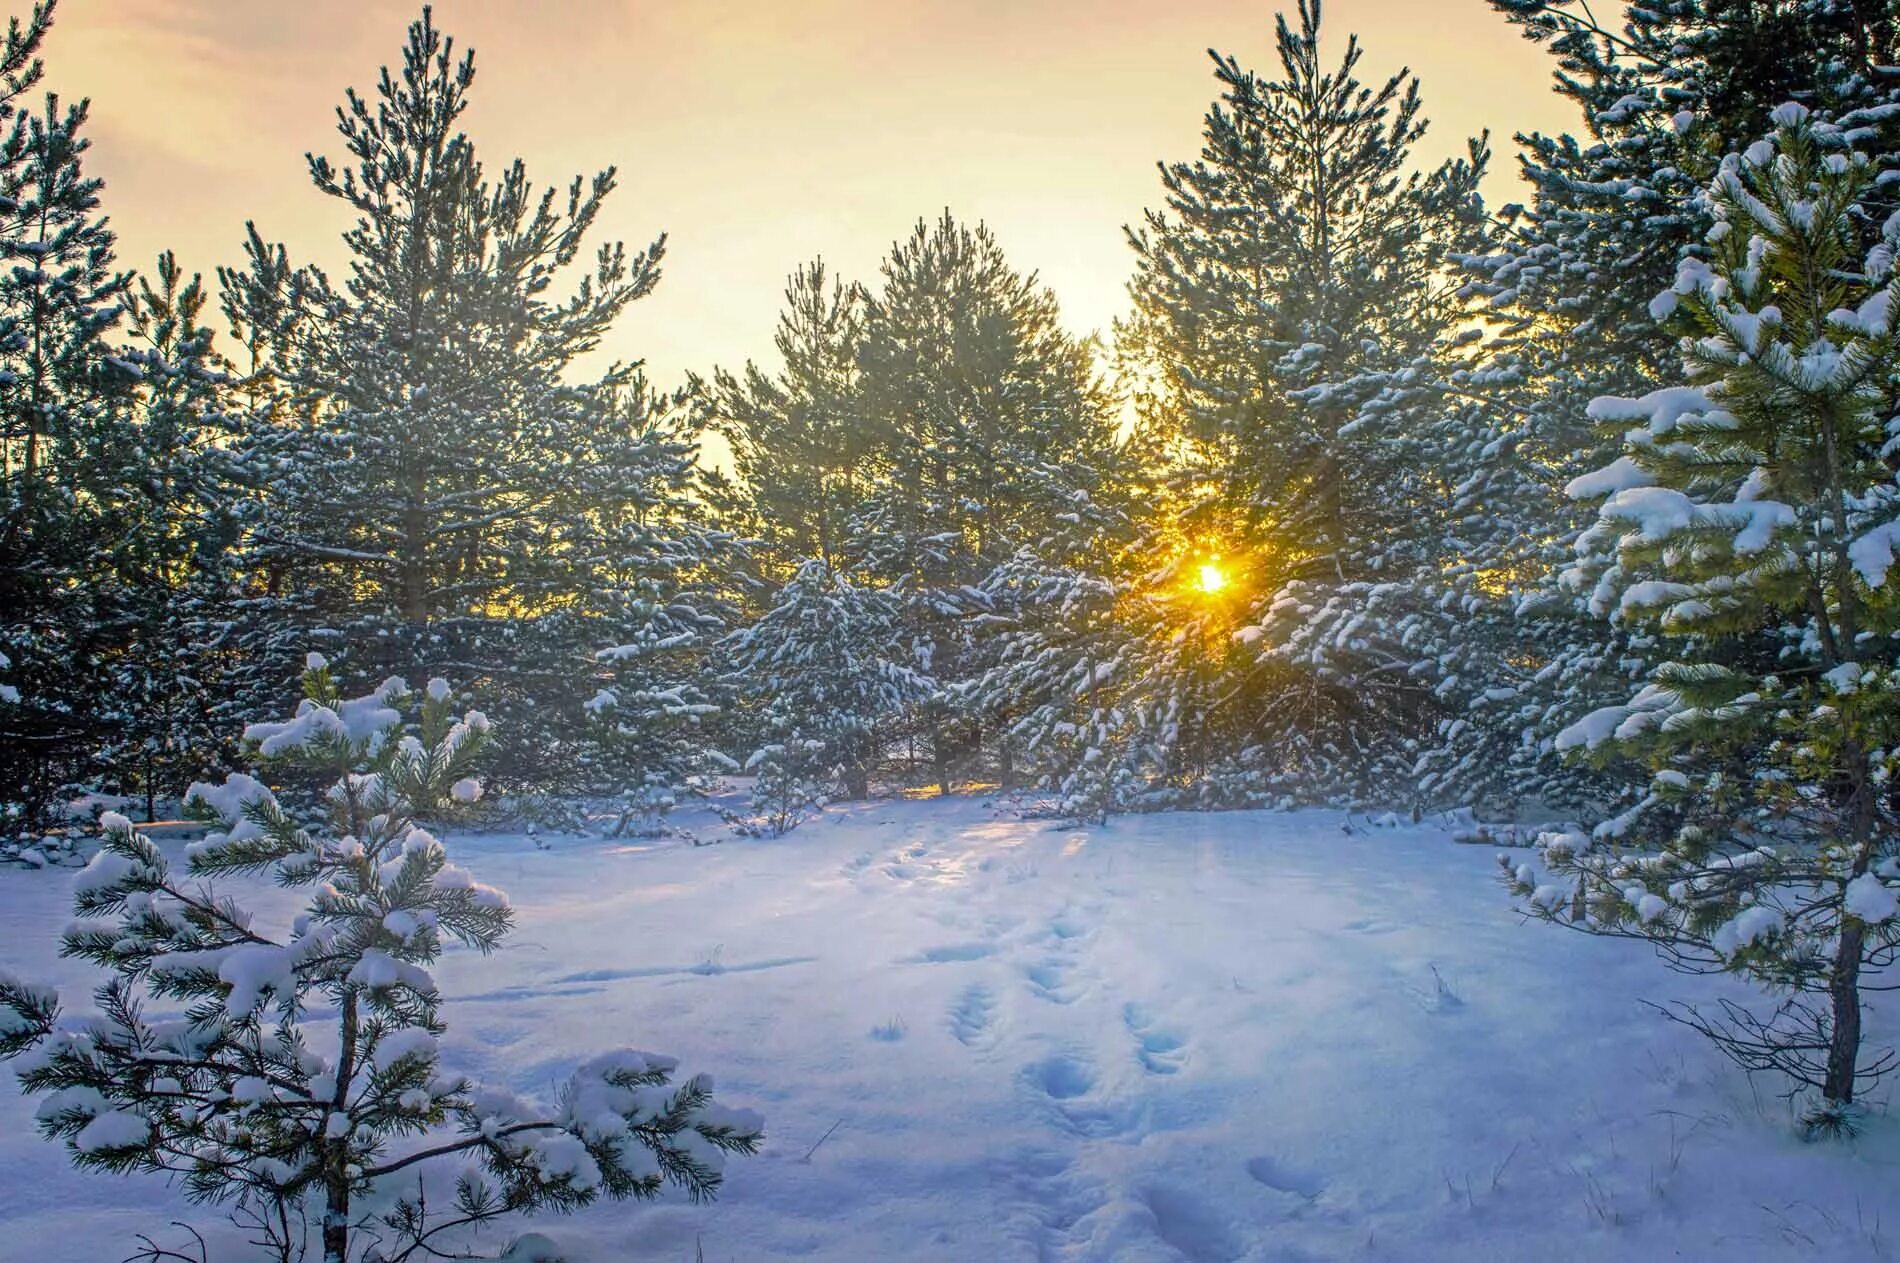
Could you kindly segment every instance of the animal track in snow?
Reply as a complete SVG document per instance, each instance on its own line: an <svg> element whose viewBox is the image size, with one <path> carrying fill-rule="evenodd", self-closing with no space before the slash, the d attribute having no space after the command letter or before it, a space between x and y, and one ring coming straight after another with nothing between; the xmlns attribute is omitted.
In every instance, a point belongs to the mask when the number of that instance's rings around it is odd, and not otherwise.
<svg viewBox="0 0 1900 1263"><path fill-rule="evenodd" d="M965 1046L974 1048L988 1046L994 1039L997 1010L997 1000L992 990L984 984L976 983L966 988L959 996L950 1010L949 1021L953 1036Z"/></svg>
<svg viewBox="0 0 1900 1263"><path fill-rule="evenodd" d="M1059 941L1067 941L1083 937L1090 933L1093 928L1092 923L1072 908L1066 908L1052 917L1049 923L1049 933L1052 938Z"/></svg>
<svg viewBox="0 0 1900 1263"><path fill-rule="evenodd" d="M1232 1226L1216 1207L1187 1191L1169 1186L1154 1186L1144 1190L1140 1198L1154 1217L1156 1236L1193 1263L1231 1263L1241 1257L1243 1249L1234 1236Z"/></svg>
<svg viewBox="0 0 1900 1263"><path fill-rule="evenodd" d="M1031 1148L1013 1155L995 1168L995 1179L1011 1193L1020 1223L1012 1233L1026 1240L1031 1249L1031 1257L1042 1263L1072 1257L1082 1223L1106 1204L1108 1195L1101 1183L1078 1170L1071 1154Z"/></svg>
<svg viewBox="0 0 1900 1263"><path fill-rule="evenodd" d="M1291 1164L1271 1155L1261 1155L1247 1160L1246 1170L1255 1181L1271 1189L1310 1201L1320 1196L1327 1188L1327 1181L1317 1172Z"/></svg>
<svg viewBox="0 0 1900 1263"><path fill-rule="evenodd" d="M1062 1005L1072 1004L1083 992L1070 978L1071 966L1060 958L1051 958L1040 963L1026 967L1023 973L1031 991L1040 998Z"/></svg>
<svg viewBox="0 0 1900 1263"><path fill-rule="evenodd" d="M1094 1094L1099 1080L1096 1069L1086 1057L1073 1053L1059 1053L1028 1065L1023 1072L1023 1079L1042 1105L1050 1111L1057 1126L1078 1137L1097 1139L1117 1136L1129 1131L1139 1119L1138 1107L1122 1099L1101 1099Z"/></svg>
<svg viewBox="0 0 1900 1263"><path fill-rule="evenodd" d="M1171 1075L1179 1071L1186 1061L1185 1038L1174 1030L1157 1025L1154 1015L1143 1005L1131 1003L1124 1006L1123 1015L1125 1026L1136 1042L1138 1060L1150 1074Z"/></svg>
<svg viewBox="0 0 1900 1263"><path fill-rule="evenodd" d="M1055 1101L1069 1100L1084 1095L1092 1089L1095 1083L1095 1072L1086 1060L1066 1054L1059 1054L1033 1064L1026 1069L1025 1075L1033 1085Z"/></svg>

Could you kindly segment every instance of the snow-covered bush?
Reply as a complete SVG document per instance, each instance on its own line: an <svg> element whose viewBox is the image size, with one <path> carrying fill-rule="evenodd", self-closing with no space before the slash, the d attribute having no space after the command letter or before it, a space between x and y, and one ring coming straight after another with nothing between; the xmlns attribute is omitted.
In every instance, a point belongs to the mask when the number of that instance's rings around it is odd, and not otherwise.
<svg viewBox="0 0 1900 1263"><path fill-rule="evenodd" d="M323 825L305 828L260 780L243 773L190 788L188 808L215 830L186 848L182 870L119 814L105 815L100 853L74 880L75 923L67 930L62 954L95 962L111 975L95 992L98 1013L63 1021L55 993L0 973L0 1055L14 1059L23 1091L40 1097L39 1127L82 1167L169 1173L195 1201L237 1202L282 1260L298 1257L308 1222L318 1220L326 1261L468 1256L467 1230L516 1211L574 1208L604 1197L653 1196L670 1180L697 1198L717 1189L725 1152L752 1153L761 1137L758 1117L714 1105L710 1078L674 1079L675 1059L624 1049L582 1064L550 1106L479 1085L440 1064L440 996L428 970L448 937L486 953L507 934L514 916L506 896L457 867L419 818L480 796L474 769L491 731L480 712L452 713L448 685L432 680L421 701L419 726L405 731L406 686L392 678L366 696L344 699L321 656L310 655L303 701L289 721L250 725L244 743L264 761L323 771L333 778ZM278 885L310 892L303 910L282 933L268 933L227 887L231 880L267 874ZM427 1170L461 1163L451 1194L425 1203ZM148 1001L168 1010L161 1020L146 1017Z"/></svg>
<svg viewBox="0 0 1900 1263"><path fill-rule="evenodd" d="M1900 533L1900 491L1891 462L1900 445L1900 345L1894 334L1900 213L1887 218L1880 240L1863 254L1860 224L1888 202L1882 165L1855 147L1855 134L1790 103L1774 110L1775 133L1725 160L1706 194L1715 215L1704 258L1690 257L1651 311L1680 322L1689 384L1664 386L1640 398L1599 397L1589 412L1624 435L1624 455L1569 485L1576 498L1601 501L1598 526L1581 537L1569 581L1601 616L1653 629L1671 654L1632 698L1579 719L1556 738L1560 750L1642 758L1653 773L1647 796L1587 834L1560 833L1542 839L1542 867L1504 863L1532 913L1584 929L1654 941L1671 963L1693 972L1735 972L1775 997L1768 1012L1725 1001L1717 1012L1678 1011L1745 1067L1778 1070L1821 1097L1807 1117L1817 1131L1849 1128L1855 1095L1897 1064L1893 1050L1861 1057L1861 989L1900 952L1900 828L1891 780L1900 748L1900 673L1894 670L1900 605L1889 577Z"/></svg>

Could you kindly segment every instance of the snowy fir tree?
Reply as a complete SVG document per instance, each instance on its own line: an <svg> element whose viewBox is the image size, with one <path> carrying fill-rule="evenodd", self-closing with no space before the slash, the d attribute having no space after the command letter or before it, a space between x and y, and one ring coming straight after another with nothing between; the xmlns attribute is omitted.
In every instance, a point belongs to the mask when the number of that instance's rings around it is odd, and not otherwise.
<svg viewBox="0 0 1900 1263"><path fill-rule="evenodd" d="M1054 296L1034 278L1014 271L987 227L962 224L947 212L933 224L922 223L886 257L881 285L869 300L860 366L861 409L875 437L875 487L856 516L854 555L872 576L898 591L919 668L947 688L981 674L981 653L969 643L966 622L982 605L981 585L994 567L1049 533L1070 506L1070 493L1113 457L1114 428L1088 347L1062 330ZM980 757L983 733L958 715L948 692L919 708L918 727L930 754L932 779L947 793L961 765Z"/></svg>
<svg viewBox="0 0 1900 1263"><path fill-rule="evenodd" d="M1422 627L1424 651L1449 665L1446 714L1423 756L1422 786L1440 801L1535 802L1586 810L1626 806L1644 791L1639 767L1565 763L1554 736L1575 718L1620 697L1660 658L1651 629L1598 620L1555 580L1590 515L1562 494L1569 481L1617 456L1616 435L1594 430L1584 416L1593 397L1632 393L1682 372L1674 336L1648 311L1648 296L1670 285L1680 260L1699 254L1710 208L1699 193L1724 155L1754 140L1766 111L1791 98L1878 135L1890 131L1891 81L1881 70L1897 53L1891 6L1815 0L1769 6L1684 1L1628 7L1618 18L1569 0L1494 0L1496 8L1557 60L1556 89L1578 107L1579 135L1519 134L1519 166L1532 195L1498 215L1496 245L1459 260L1473 278L1471 295L1493 331L1470 363L1422 384L1414 414L1439 428L1436 462L1455 494L1458 565L1429 604L1455 613L1455 621Z"/></svg>
<svg viewBox="0 0 1900 1263"><path fill-rule="evenodd" d="M697 441L704 417L688 391L658 392L635 371L603 394L589 394L566 432L573 449L557 499L585 509L561 514L541 555L523 558L522 572L534 581L518 585L539 615L514 620L501 632L515 639L492 672L523 671L520 685L505 694L533 736L517 759L519 779L550 792L622 797L636 815L665 806L701 778L731 766L719 749L725 735L716 722L724 710L713 647L738 617L744 549L708 506Z"/></svg>
<svg viewBox="0 0 1900 1263"><path fill-rule="evenodd" d="M935 693L936 683L913 664L901 622L902 606L894 592L860 583L815 558L806 562L778 592L776 604L754 623L733 633L722 646L734 694L763 700L758 725L765 740L745 763L757 776L753 804L775 833L784 833L803 811L830 798L865 799L882 742L910 705Z"/></svg>
<svg viewBox="0 0 1900 1263"><path fill-rule="evenodd" d="M225 445L244 423L231 378L201 317L209 299L199 277L185 278L174 256L166 253L127 296L125 328L132 339L115 361L134 376L119 460L118 494L106 511L113 523L105 584L114 596L109 649L101 655L110 681L94 714L106 730L95 750L96 780L102 789L142 799L147 819L157 819L160 799L179 802L189 781L225 759L228 734L247 700L261 689L247 657L233 650L240 613L233 546L239 531L237 494L225 475Z"/></svg>
<svg viewBox="0 0 1900 1263"><path fill-rule="evenodd" d="M1405 770L1395 742L1422 710L1415 681L1373 667L1341 673L1309 652L1301 632L1314 622L1333 623L1327 639L1343 648L1352 635L1335 610L1363 606L1377 583L1405 581L1439 558L1430 530L1439 498L1431 466L1419 460L1421 437L1362 415L1362 406L1445 336L1462 312L1444 264L1482 239L1483 221L1475 190L1487 156L1474 141L1470 159L1408 175L1411 149L1424 132L1418 84L1403 71L1374 87L1355 78L1362 52L1354 36L1330 70L1320 48L1321 5L1302 0L1295 22L1277 21L1278 79L1265 79L1226 56L1214 57L1223 95L1207 115L1202 159L1162 167L1167 204L1129 234L1137 259L1134 314L1119 331L1150 425L1180 437L1186 481L1210 504L1195 513L1232 533L1205 546L1247 556L1264 633L1253 641L1268 662L1256 676L1256 731L1301 774L1320 772L1305 792L1340 790L1363 797Z"/></svg>
<svg viewBox="0 0 1900 1263"><path fill-rule="evenodd" d="M584 260L585 242L617 180L612 168L562 189L536 189L519 160L491 176L459 127L476 71L425 12L411 27L399 69L382 75L371 99L349 93L337 123L351 165L311 158L313 184L357 217L345 237L349 276L340 286L319 269L287 269L284 252L252 233L247 267L224 272L228 309L242 317L245 340L270 356L254 380L275 390L273 426L257 426L247 445L256 485L269 487L251 534L247 569L271 576L303 626L331 631L337 652L367 670L439 670L462 680L516 725L496 769L505 781L569 784L579 773L541 760L574 744L545 742L544 716L578 729L599 682L578 661L642 633L651 594L633 594L642 567L676 568L674 552L697 545L667 532L678 435L643 432L653 410L633 369L615 368L597 382L570 383L570 369L624 310L656 284L664 239L634 254L613 242ZM565 298L550 288L579 273ZM666 453L620 448L658 442ZM605 584L614 594L590 606Z"/></svg>
<svg viewBox="0 0 1900 1263"><path fill-rule="evenodd" d="M332 779L321 825L302 826L263 782L244 772L190 788L191 809L216 830L188 848L183 873L122 815L105 815L101 850L74 883L75 914L62 951L107 970L94 1015L65 1019L55 992L0 973L0 1053L12 1058L25 1092L40 1096L39 1127L82 1167L170 1174L195 1201L237 1203L273 1258L302 1258L307 1221L316 1221L326 1263L470 1256L471 1231L520 1211L573 1209L601 1198L653 1197L670 1181L700 1198L718 1189L724 1154L754 1152L761 1136L757 1116L715 1104L708 1076L675 1080L675 1059L630 1049L604 1053L578 1067L553 1105L533 1104L442 1066L440 995L427 969L449 939L487 953L508 933L514 913L505 895L460 869L419 819L480 797L477 769L490 743L490 723L478 710L455 715L446 681L429 681L415 725L404 724L407 689L393 677L364 697L344 698L324 659L310 655L303 700L290 720L250 725L244 743L272 769L285 764ZM269 935L221 884L261 872L310 898L283 933ZM176 1016L147 1017L154 1002Z"/></svg>
<svg viewBox="0 0 1900 1263"><path fill-rule="evenodd" d="M1539 848L1543 870L1521 865L1512 876L1539 915L1592 931L1650 939L1684 969L1736 972L1764 986L1775 1000L1766 1014L1736 1003L1681 1013L1745 1066L1778 1070L1819 1095L1807 1117L1812 1128L1851 1128L1856 1096L1895 1064L1891 1050L1861 1059L1862 991L1900 946L1900 860L1891 800L1896 612L1887 581L1900 531L1900 496L1891 465L1900 363L1892 326L1900 215L1888 214L1878 243L1864 249L1866 211L1884 200L1884 176L1853 134L1792 102L1774 110L1775 133L1723 162L1709 190L1708 256L1685 259L1650 311L1680 328L1687 383L1592 402L1590 416L1622 434L1623 456L1570 484L1572 496L1602 501L1567 579L1599 614L1655 627L1666 656L1633 698L1587 715L1558 736L1560 749L1620 751L1643 760L1653 773L1645 797L1589 834L1546 835Z"/></svg>
<svg viewBox="0 0 1900 1263"><path fill-rule="evenodd" d="M798 268L788 280L774 343L783 367L775 377L749 362L742 375L717 370L710 390L716 426L731 447L735 471L745 492L745 531L758 539L763 558L784 578L810 557L831 568L849 564L853 518L870 491L877 433L863 412L859 360L865 335L865 294L861 287L832 278L822 260Z"/></svg>
<svg viewBox="0 0 1900 1263"><path fill-rule="evenodd" d="M85 781L102 746L119 732L105 700L114 695L167 588L190 561L166 554L190 508L191 424L137 389L144 367L135 355L119 355L110 338L131 300L129 275L116 266L115 238L100 208L102 182L86 170L88 105L66 105L50 94L37 111L15 105L41 76L36 52L53 16L50 3L10 25L0 63L0 248L10 262L0 273L0 650L8 657L19 698L0 718L0 783L13 828L25 831L52 822L62 792ZM152 738L162 746L176 733Z"/></svg>

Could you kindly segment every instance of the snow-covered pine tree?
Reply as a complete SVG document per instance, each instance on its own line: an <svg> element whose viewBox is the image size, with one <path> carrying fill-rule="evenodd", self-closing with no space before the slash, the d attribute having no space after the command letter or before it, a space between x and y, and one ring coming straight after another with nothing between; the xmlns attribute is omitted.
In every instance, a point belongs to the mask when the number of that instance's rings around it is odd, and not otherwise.
<svg viewBox="0 0 1900 1263"><path fill-rule="evenodd" d="M93 703L104 693L108 619L100 607L121 594L101 573L101 555L115 544L108 509L117 502L121 455L130 445L120 407L132 376L114 363L107 335L120 315L130 277L115 267L113 234L99 208L101 181L85 173L87 105L64 106L51 94L37 113L15 104L41 77L38 49L51 22L53 5L41 4L26 22L11 20L0 56L0 254L7 262L0 270L0 644L20 699L0 713L0 788L11 820L26 827L42 823L57 804L61 788L80 777L99 731Z"/></svg>
<svg viewBox="0 0 1900 1263"><path fill-rule="evenodd" d="M1422 781L1429 794L1458 801L1536 799L1562 808L1634 798L1643 792L1639 767L1566 765L1554 748L1554 735L1576 717L1623 695L1658 659L1649 628L1604 624L1552 581L1591 517L1561 494L1568 481L1617 455L1616 435L1595 432L1583 418L1591 398L1632 393L1681 374L1675 339L1647 311L1648 296L1669 285L1679 261L1700 252L1709 206L1699 195L1723 155L1753 140L1767 109L1793 98L1871 135L1892 136L1895 82L1882 68L1900 59L1893 6L1817 0L1765 5L1684 0L1607 9L1572 0L1494 0L1495 6L1556 58L1556 90L1577 104L1578 134L1518 136L1521 172L1533 191L1525 205L1503 208L1496 246L1464 259L1495 335L1470 367L1424 384L1443 401L1413 405L1439 432L1437 463L1454 491L1459 563L1430 605L1455 617L1424 625L1420 653L1448 663L1447 721L1426 755Z"/></svg>
<svg viewBox="0 0 1900 1263"><path fill-rule="evenodd" d="M235 714L227 699L256 692L251 665L235 644L234 553L239 508L222 476L222 442L236 433L242 416L230 401L233 384L213 346L212 331L199 321L208 298L199 277L186 278L169 252L127 296L127 332L133 337L116 362L135 376L117 453L116 496L101 510L110 523L111 547L102 550L100 579L113 595L102 600L99 615L110 630L102 664L108 681L93 705L103 731L94 755L102 788L143 798L150 819L161 796L178 802L189 782L225 762Z"/></svg>
<svg viewBox="0 0 1900 1263"><path fill-rule="evenodd" d="M760 540L762 559L781 581L811 557L830 567L847 567L851 520L868 492L870 461L879 443L861 409L859 357L865 334L865 294L861 287L832 278L822 261L816 260L791 274L773 341L783 365L775 377L749 362L742 376L718 369L709 392L715 426L731 446L734 468L743 491L747 532Z"/></svg>
<svg viewBox="0 0 1900 1263"><path fill-rule="evenodd" d="M578 741L584 748L569 775L556 763L538 776L540 784L622 799L621 828L643 816L654 829L680 796L731 765L718 749L727 734L717 725L725 707L715 646L737 619L737 573L746 560L745 551L708 509L697 451L704 418L691 390L657 393L637 373L616 389L577 452L568 499L581 508L560 522L557 535L565 561L554 570L546 596L549 611L522 635L549 635L548 652L535 661L559 663L558 649L585 631L594 662L576 675L587 684L578 713L551 711L533 720L540 750L550 752Z"/></svg>
<svg viewBox="0 0 1900 1263"><path fill-rule="evenodd" d="M936 684L912 662L898 597L812 558L780 589L774 607L749 626L732 633L721 646L729 668L728 685L741 702L756 710L763 741L746 766L757 775L753 803L773 833L784 833L806 810L834 797L867 798L870 777L878 762L881 732L887 735L906 707L936 692Z"/></svg>
<svg viewBox="0 0 1900 1263"><path fill-rule="evenodd" d="M245 448L254 483L269 490L250 533L247 566L275 595L295 595L298 626L337 634L323 643L370 671L444 672L516 719L495 767L504 782L542 777L538 715L576 724L597 683L583 665L596 649L633 640L638 628L572 614L605 564L593 548L596 510L618 524L655 488L623 486L630 463L610 449L626 436L621 398L638 390L621 368L597 383L573 385L568 374L621 312L656 284L664 238L633 254L614 242L583 258L586 241L617 179L612 168L560 190L534 188L519 160L491 176L459 128L476 72L425 11L410 28L399 69L384 72L371 98L349 93L337 119L349 166L311 157L314 186L352 212L347 280L337 284L316 268L291 269L284 251L251 233L246 267L221 273L242 343L268 357L251 381L273 398L273 425L258 427ZM573 498L572 489L589 481L630 498L611 505ZM611 564L633 570L649 558L622 556ZM564 297L554 287L579 272Z"/></svg>
<svg viewBox="0 0 1900 1263"><path fill-rule="evenodd" d="M244 738L260 757L332 779L323 826L304 828L260 781L244 773L191 788L191 808L217 831L188 847L183 871L121 815L104 816L101 851L74 882L76 916L62 950L111 972L96 992L98 1014L62 1022L57 994L0 972L0 1054L13 1059L24 1091L41 1096L40 1127L82 1167L170 1174L194 1200L245 1203L274 1258L300 1259L306 1216L318 1224L326 1263L376 1258L470 1257L465 1231L517 1212L656 1194L669 1180L699 1197L718 1189L724 1153L753 1153L761 1134L757 1116L717 1105L705 1075L674 1082L674 1058L629 1050L605 1053L578 1067L553 1105L537 1105L450 1071L440 1064L441 998L427 970L449 937L486 953L507 934L513 915L506 897L457 866L419 820L480 796L474 771L489 742L489 721L475 710L456 717L445 680L428 683L415 730L404 732L405 686L392 678L365 697L344 698L322 657L310 656L303 700L291 720L251 725ZM266 872L280 886L311 891L307 907L282 934L269 934L237 901L230 883ZM445 1211L424 1206L429 1173L462 1163ZM151 1000L183 1016L148 1019ZM378 1190L403 1190L372 1212Z"/></svg>
<svg viewBox="0 0 1900 1263"><path fill-rule="evenodd" d="M1136 717L1120 704L1141 661L1137 631L1127 625L1125 579L1114 567L1046 556L1027 548L991 572L984 586L988 604L979 633L988 646L990 664L981 676L963 685L963 706L996 727L1004 791L1015 790L1017 779L1055 791L1055 813L1096 824L1127 803L1137 788L1138 765L1131 752ZM1097 538L1107 544L1115 523L1102 523Z"/></svg>
<svg viewBox="0 0 1900 1263"><path fill-rule="evenodd" d="M877 436L875 483L854 524L854 557L904 601L906 632L920 655L918 666L945 688L980 675L983 664L968 642L964 619L983 604L981 585L993 568L1052 532L1078 483L1069 471L1105 467L1114 449L1114 426L1089 347L1062 330L1055 298L1035 277L1014 271L987 227L962 224L947 212L934 224L921 223L883 262L882 285L869 301L860 367L861 414ZM976 752L983 735L957 715L947 690L917 709L939 787L949 790L958 760Z"/></svg>
<svg viewBox="0 0 1900 1263"><path fill-rule="evenodd" d="M1882 168L1857 144L1863 138L1790 102L1773 111L1774 133L1724 161L1707 191L1706 257L1690 256L1649 310L1680 328L1687 383L1592 402L1591 419L1621 433L1624 455L1569 485L1572 496L1602 501L1567 579L1600 615L1654 627L1668 655L1636 696L1583 717L1557 737L1560 749L1630 754L1652 769L1647 795L1588 834L1545 835L1537 867L1504 865L1534 914L1593 932L1648 939L1684 970L1742 974L1775 997L1767 1014L1733 1003L1677 1011L1745 1067L1777 1070L1819 1095L1806 1116L1812 1130L1852 1129L1856 1094L1896 1064L1892 1050L1861 1059L1862 988L1900 949L1900 830L1890 784L1900 740L1900 678L1894 672L1900 611L1889 576L1900 535L1900 488L1893 473L1900 360L1892 319L1899 294L1900 214L1890 213ZM1886 209L1879 241L1866 248L1868 209Z"/></svg>
<svg viewBox="0 0 1900 1263"><path fill-rule="evenodd" d="M1435 521L1442 497L1412 435L1360 415L1363 404L1429 354L1463 313L1444 266L1454 252L1471 249L1483 224L1476 189L1487 156L1482 142L1472 142L1470 158L1408 175L1412 149L1424 132L1417 81L1403 70L1376 87L1355 78L1362 51L1353 37L1332 69L1320 60L1321 5L1301 0L1296 24L1277 19L1278 78L1264 79L1228 56L1213 57L1223 95L1207 115L1202 158L1161 169L1167 205L1128 234L1137 256L1134 314L1118 330L1133 375L1150 383L1142 399L1146 423L1178 436L1185 449L1185 480L1214 502L1203 514L1228 520L1236 536L1208 545L1246 559L1264 632L1255 642L1266 659L1253 675L1256 738L1317 779L1304 792L1389 795L1405 770L1402 741L1426 703L1414 681L1372 665L1339 667L1340 652L1319 663L1302 633L1315 621L1330 624L1328 644L1355 650L1333 613L1363 604L1378 583L1401 583L1439 558Z"/></svg>

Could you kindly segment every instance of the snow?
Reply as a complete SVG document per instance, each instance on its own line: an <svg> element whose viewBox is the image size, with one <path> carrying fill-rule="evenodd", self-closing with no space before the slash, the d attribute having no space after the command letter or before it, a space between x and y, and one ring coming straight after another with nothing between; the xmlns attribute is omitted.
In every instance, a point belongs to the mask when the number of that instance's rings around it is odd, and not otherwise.
<svg viewBox="0 0 1900 1263"><path fill-rule="evenodd" d="M1784 927L1784 918L1779 911L1765 906L1753 906L1744 909L1730 921L1717 929L1711 939L1713 946L1726 953L1732 954L1772 936Z"/></svg>
<svg viewBox="0 0 1900 1263"><path fill-rule="evenodd" d="M352 742L365 744L374 752L384 733L400 723L400 714L390 703L407 692L407 685L400 677L390 677L368 695L340 701L335 710L308 699L302 700L289 721L252 723L242 731L245 742L256 742L259 753L266 757L289 754L323 738L346 738Z"/></svg>
<svg viewBox="0 0 1900 1263"><path fill-rule="evenodd" d="M1682 417L1705 414L1717 410L1706 395L1698 387L1672 386L1659 389L1639 398L1601 396L1593 399L1586 407L1586 415L1592 420L1601 422L1622 421L1641 421L1647 423L1654 434L1663 434L1671 431Z"/></svg>
<svg viewBox="0 0 1900 1263"><path fill-rule="evenodd" d="M396 1029L378 1042L372 1058L373 1064L379 1072L386 1072L404 1059L412 1059L423 1062L435 1062L438 1050L437 1039L427 1030L420 1027Z"/></svg>
<svg viewBox="0 0 1900 1263"><path fill-rule="evenodd" d="M519 1115L512 1096L562 1100L602 1135L646 1101L606 1076L656 1058L613 1048L653 1046L718 1079L722 1105L764 1114L768 1140L760 1157L729 1159L719 1201L696 1207L680 1196L511 1222L485 1239L491 1253L517 1238L580 1263L705 1259L1063 1260L1071 1263L1309 1260L1629 1259L1858 1260L1874 1257L1859 1225L1890 1206L1900 1127L1878 1112L1856 1146L1800 1143L1771 1082L1754 1089L1704 1041L1639 1002L1753 996L1736 980L1682 978L1640 946L1526 923L1498 885L1489 848L1452 845L1453 821L1374 828L1335 812L1156 815L1067 830L954 798L838 806L784 838L705 845L547 835L543 851L518 834L450 835L457 860L516 895L519 930L493 955L451 949L433 967L441 991L440 1073L489 1081L483 1109L499 1121ZM32 1129L33 1100L0 1093L0 1263L43 1263L54 1240L65 1258L122 1258L133 1234L183 1218L207 1234L211 1258L247 1258L239 1230L155 1177L78 1173ZM57 955L66 884L24 876L0 887L8 966L22 976L84 996L93 972ZM598 1179L583 1149L557 1140L535 1149L542 1173ZM260 879L240 896L267 914L290 896ZM716 819L684 806L677 821L706 839L721 836ZM1882 1005L1869 1011L1869 1044L1893 1042L1893 1019Z"/></svg>
<svg viewBox="0 0 1900 1263"><path fill-rule="evenodd" d="M1869 587L1878 588L1883 585L1892 563L1896 546L1900 544L1900 521L1889 521L1873 528L1850 543L1847 550L1849 559L1856 571Z"/></svg>
<svg viewBox="0 0 1900 1263"><path fill-rule="evenodd" d="M1893 918L1900 909L1900 902L1893 890L1872 873L1863 873L1850 881L1844 889L1844 907L1846 912L1869 924L1878 924Z"/></svg>
<svg viewBox="0 0 1900 1263"><path fill-rule="evenodd" d="M194 781L188 788L185 797L187 804L197 799L232 825L228 832L211 834L188 850L188 854L204 852L230 842L246 840L262 835L262 830L252 821L245 817L245 808L252 803L271 805L276 803L273 793L259 781L245 773L230 773L222 785Z"/></svg>
<svg viewBox="0 0 1900 1263"><path fill-rule="evenodd" d="M1565 495L1572 500L1590 499L1633 488L1653 485L1654 477L1637 465L1628 455L1616 458L1610 465L1571 480L1565 487Z"/></svg>
<svg viewBox="0 0 1900 1263"><path fill-rule="evenodd" d="M81 1129L74 1142L82 1152L91 1153L143 1145L150 1133L150 1127L146 1119L139 1115L125 1111L109 1110L97 1115Z"/></svg>

